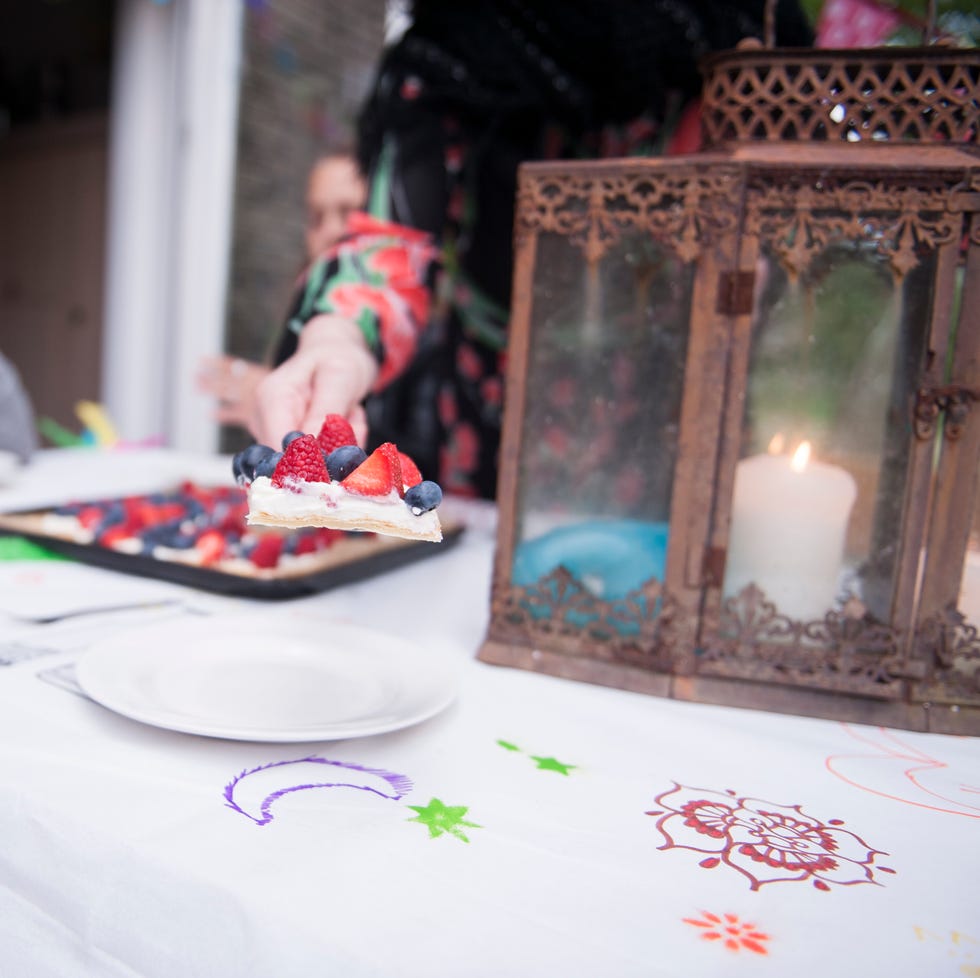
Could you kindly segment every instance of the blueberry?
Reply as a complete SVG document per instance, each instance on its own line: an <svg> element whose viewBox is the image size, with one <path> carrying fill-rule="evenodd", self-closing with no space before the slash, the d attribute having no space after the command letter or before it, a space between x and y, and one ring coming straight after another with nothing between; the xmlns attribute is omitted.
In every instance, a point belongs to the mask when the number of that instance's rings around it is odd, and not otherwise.
<svg viewBox="0 0 980 978"><path fill-rule="evenodd" d="M441 488L437 483L430 481L424 481L406 490L404 500L415 515L435 509L441 503L443 495Z"/></svg>
<svg viewBox="0 0 980 978"><path fill-rule="evenodd" d="M167 545L175 549L181 550L188 549L194 546L195 542L195 535L178 532L169 537Z"/></svg>
<svg viewBox="0 0 980 978"><path fill-rule="evenodd" d="M287 433L282 439L282 449L285 450L291 442L303 436L305 432L294 430Z"/></svg>
<svg viewBox="0 0 980 978"><path fill-rule="evenodd" d="M262 476L271 477L274 472L277 465L283 454L282 452L275 452L270 455L265 456L255 467L254 473L256 478Z"/></svg>
<svg viewBox="0 0 980 978"><path fill-rule="evenodd" d="M180 521L169 521L145 527L138 535L145 541L170 546L170 540L180 533Z"/></svg>
<svg viewBox="0 0 980 978"><path fill-rule="evenodd" d="M239 485L245 485L248 481L245 477L242 464L243 460L244 452L239 452L233 456L232 463L232 471L235 482Z"/></svg>
<svg viewBox="0 0 980 978"><path fill-rule="evenodd" d="M255 548L257 541L255 537L251 536L243 536L238 544L238 551L240 556L247 558Z"/></svg>
<svg viewBox="0 0 980 978"><path fill-rule="evenodd" d="M184 503L185 515L185 519L193 519L205 512L205 507L197 500L190 498Z"/></svg>
<svg viewBox="0 0 980 978"><path fill-rule="evenodd" d="M325 465L332 481L340 481L357 468L367 457L363 449L355 445L347 445L339 447L325 456Z"/></svg>
<svg viewBox="0 0 980 978"><path fill-rule="evenodd" d="M152 536L156 542L163 546L175 549L186 549L194 545L195 539L194 535L183 532L181 523L177 522L162 525L159 531Z"/></svg>
<svg viewBox="0 0 980 978"><path fill-rule="evenodd" d="M121 523L125 520L126 516L125 510L121 502L114 501L108 504L104 512L103 523L105 527Z"/></svg>
<svg viewBox="0 0 980 978"><path fill-rule="evenodd" d="M154 548L160 545L166 545L164 539L166 535L165 528L160 525L142 528L137 534L141 547L140 552L146 555L152 555Z"/></svg>
<svg viewBox="0 0 980 978"><path fill-rule="evenodd" d="M240 485L248 485L255 477L255 466L268 455L273 453L273 449L265 445L253 444L234 456L232 464L233 472L236 482Z"/></svg>

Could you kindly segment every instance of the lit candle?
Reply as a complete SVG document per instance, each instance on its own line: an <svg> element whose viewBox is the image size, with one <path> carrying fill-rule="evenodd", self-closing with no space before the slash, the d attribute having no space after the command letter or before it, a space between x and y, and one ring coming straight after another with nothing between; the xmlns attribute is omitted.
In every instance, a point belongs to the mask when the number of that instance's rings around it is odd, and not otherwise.
<svg viewBox="0 0 980 978"><path fill-rule="evenodd" d="M842 468L809 460L810 444L803 441L792 458L774 454L754 456L740 461L736 467L724 594L732 597L750 583L755 583L782 614L801 620L819 619L834 606L843 558L846 529L857 491L853 477Z"/></svg>

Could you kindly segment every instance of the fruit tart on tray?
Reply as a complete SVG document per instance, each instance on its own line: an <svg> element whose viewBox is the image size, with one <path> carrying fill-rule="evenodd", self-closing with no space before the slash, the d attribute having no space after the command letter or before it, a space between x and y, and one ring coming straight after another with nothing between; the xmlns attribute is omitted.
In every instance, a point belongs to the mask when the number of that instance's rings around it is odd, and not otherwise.
<svg viewBox="0 0 980 978"><path fill-rule="evenodd" d="M442 525L436 510L443 496L437 483L423 480L413 461L389 442L368 455L356 446L352 429L340 416L328 416L317 436L293 432L284 437L281 450L253 444L232 459L232 473L237 485L205 486L189 480L159 492L68 503L42 511L0 514L0 533L16 533L75 558L109 568L235 594L276 598L299 596L363 578L414 561L439 549L420 546L415 541L456 542L463 528L454 520Z"/></svg>

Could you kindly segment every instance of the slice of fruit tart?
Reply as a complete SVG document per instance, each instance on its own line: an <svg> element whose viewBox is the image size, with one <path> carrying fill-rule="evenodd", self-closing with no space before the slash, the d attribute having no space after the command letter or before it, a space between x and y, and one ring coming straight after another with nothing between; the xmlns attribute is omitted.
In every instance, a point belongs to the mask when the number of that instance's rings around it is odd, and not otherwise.
<svg viewBox="0 0 980 978"><path fill-rule="evenodd" d="M290 528L312 526L352 531L364 531L416 540L438 542L443 539L437 508L443 497L439 484L423 480L415 463L392 443L383 443L369 455L357 446L354 431L343 416L328 414L317 435L293 431L283 438L281 452L265 445L251 445L233 458L233 473L238 483L248 488L248 524Z"/></svg>

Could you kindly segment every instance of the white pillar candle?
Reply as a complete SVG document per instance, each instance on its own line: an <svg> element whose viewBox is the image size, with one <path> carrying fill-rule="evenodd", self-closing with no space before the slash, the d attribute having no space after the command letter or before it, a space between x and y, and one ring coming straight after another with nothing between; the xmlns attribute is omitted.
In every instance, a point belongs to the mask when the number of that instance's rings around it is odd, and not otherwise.
<svg viewBox="0 0 980 978"><path fill-rule="evenodd" d="M856 483L849 473L837 466L807 460L810 446L804 442L793 458L780 455L758 455L739 461L736 470L724 590L725 597L735 595L750 583L755 583L785 616L805 621L821 618L834 606L843 559L846 529L857 492Z"/></svg>
<svg viewBox="0 0 980 978"><path fill-rule="evenodd" d="M969 624L980 627L980 552L970 550L967 554L964 564L958 603L958 609L964 616Z"/></svg>

